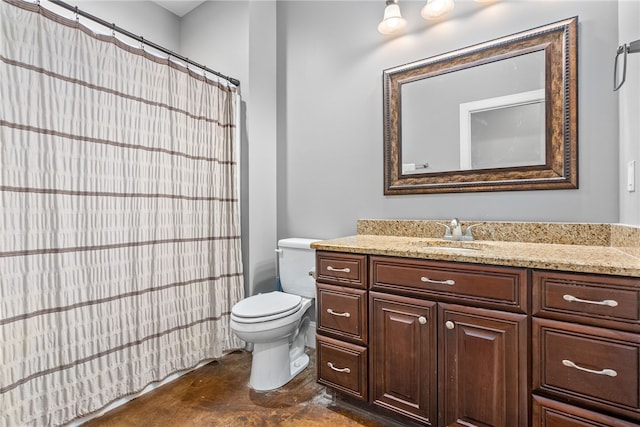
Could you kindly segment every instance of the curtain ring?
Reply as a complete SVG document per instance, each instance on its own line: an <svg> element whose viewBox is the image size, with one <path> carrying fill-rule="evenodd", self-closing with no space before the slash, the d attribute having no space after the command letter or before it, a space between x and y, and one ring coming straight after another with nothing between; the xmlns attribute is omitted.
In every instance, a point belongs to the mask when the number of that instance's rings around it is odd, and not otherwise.
<svg viewBox="0 0 640 427"><path fill-rule="evenodd" d="M144 39L144 37L140 36L141 48L143 50L145 50Z"/></svg>
<svg viewBox="0 0 640 427"><path fill-rule="evenodd" d="M115 23L112 23L111 29L112 33L112 37L115 37L116 35L116 29L115 31L116 26Z"/></svg>
<svg viewBox="0 0 640 427"><path fill-rule="evenodd" d="M76 23L80 22L79 21L79 19L78 6L75 6L75 15Z"/></svg>

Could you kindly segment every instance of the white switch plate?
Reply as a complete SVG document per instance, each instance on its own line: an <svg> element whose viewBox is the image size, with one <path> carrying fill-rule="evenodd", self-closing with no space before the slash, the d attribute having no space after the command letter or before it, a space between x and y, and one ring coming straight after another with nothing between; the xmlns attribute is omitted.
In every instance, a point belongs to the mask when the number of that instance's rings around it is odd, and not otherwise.
<svg viewBox="0 0 640 427"><path fill-rule="evenodd" d="M628 162L627 171L627 191L630 192L634 192L635 190L635 164L636 164L635 160L632 160Z"/></svg>

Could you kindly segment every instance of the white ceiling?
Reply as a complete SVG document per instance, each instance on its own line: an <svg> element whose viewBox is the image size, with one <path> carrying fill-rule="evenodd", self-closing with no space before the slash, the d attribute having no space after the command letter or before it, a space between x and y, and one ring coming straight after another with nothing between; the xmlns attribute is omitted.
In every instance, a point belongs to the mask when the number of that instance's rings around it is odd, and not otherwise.
<svg viewBox="0 0 640 427"><path fill-rule="evenodd" d="M201 4L205 1L180 0L166 1L160 1L156 0L155 3L171 12L180 17L182 17Z"/></svg>

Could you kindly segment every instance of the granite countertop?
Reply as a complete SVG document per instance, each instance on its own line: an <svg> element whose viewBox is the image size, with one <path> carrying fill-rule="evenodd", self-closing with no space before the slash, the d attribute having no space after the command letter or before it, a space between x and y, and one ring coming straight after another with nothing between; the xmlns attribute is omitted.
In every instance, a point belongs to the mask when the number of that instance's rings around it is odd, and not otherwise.
<svg viewBox="0 0 640 427"><path fill-rule="evenodd" d="M540 243L513 241L475 240L470 242L458 241L450 241L439 238L417 236L374 234L357 234L357 235L316 242L311 245L314 249L321 250L378 255L495 265L613 275L640 277L640 258L633 252L629 252L610 245L592 244ZM366 228L359 225L359 231Z"/></svg>

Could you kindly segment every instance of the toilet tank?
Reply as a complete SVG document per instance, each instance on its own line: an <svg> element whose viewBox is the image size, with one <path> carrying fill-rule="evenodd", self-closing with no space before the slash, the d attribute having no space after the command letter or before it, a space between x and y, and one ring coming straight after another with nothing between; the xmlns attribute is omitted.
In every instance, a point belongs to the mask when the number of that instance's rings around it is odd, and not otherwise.
<svg viewBox="0 0 640 427"><path fill-rule="evenodd" d="M308 298L315 298L315 278L308 273L315 272L315 250L310 247L312 242L318 241L318 239L298 238L287 238L278 241L278 259L280 283L284 292Z"/></svg>

